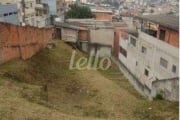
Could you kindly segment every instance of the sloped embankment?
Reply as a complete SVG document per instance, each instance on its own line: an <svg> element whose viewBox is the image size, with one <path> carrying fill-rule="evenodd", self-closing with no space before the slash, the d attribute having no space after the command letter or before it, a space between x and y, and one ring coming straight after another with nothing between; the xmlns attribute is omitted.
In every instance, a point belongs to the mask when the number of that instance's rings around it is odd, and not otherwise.
<svg viewBox="0 0 180 120"><path fill-rule="evenodd" d="M20 120L82 120L110 119L115 120L142 120L140 119L149 120L168 120L172 119L176 120L178 116L177 104L166 102L168 101L160 101L150 102L144 99L137 94L124 76L117 70L113 69L113 67L107 71L83 71L69 70L69 63L72 52L72 48L61 42L57 42L57 46L52 49L45 49L32 58L26 61L19 60L15 60L2 65L0 67L0 116L4 120L12 120L10 119ZM77 58L84 55L77 51Z"/></svg>

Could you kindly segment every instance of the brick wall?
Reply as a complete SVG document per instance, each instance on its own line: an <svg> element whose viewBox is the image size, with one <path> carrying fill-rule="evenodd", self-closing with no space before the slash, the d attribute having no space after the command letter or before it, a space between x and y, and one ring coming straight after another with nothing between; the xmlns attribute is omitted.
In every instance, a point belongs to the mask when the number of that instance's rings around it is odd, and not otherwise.
<svg viewBox="0 0 180 120"><path fill-rule="evenodd" d="M88 41L89 37L89 31L85 30L80 30L79 33L79 40L82 41Z"/></svg>
<svg viewBox="0 0 180 120"><path fill-rule="evenodd" d="M114 41L113 51L113 55L117 58L118 58L120 50L119 43L119 42L121 38L124 39L129 39L126 37L128 37L126 33L122 31L125 29L127 29L127 27L115 27Z"/></svg>
<svg viewBox="0 0 180 120"><path fill-rule="evenodd" d="M38 28L29 26L23 27L5 23L0 23L0 63L3 63L10 60L17 58L21 58L24 60L25 60L32 57L34 55L39 51L45 47L49 41L53 39L54 28Z"/></svg>
<svg viewBox="0 0 180 120"><path fill-rule="evenodd" d="M157 38L160 39L160 30L165 30L166 31L165 36L165 42L166 42L175 47L179 48L179 32L174 30L172 30L168 28L162 27L164 26L159 26L159 29L157 34Z"/></svg>
<svg viewBox="0 0 180 120"><path fill-rule="evenodd" d="M96 12L92 13L95 15L96 20L103 20L112 21L112 14L110 13Z"/></svg>

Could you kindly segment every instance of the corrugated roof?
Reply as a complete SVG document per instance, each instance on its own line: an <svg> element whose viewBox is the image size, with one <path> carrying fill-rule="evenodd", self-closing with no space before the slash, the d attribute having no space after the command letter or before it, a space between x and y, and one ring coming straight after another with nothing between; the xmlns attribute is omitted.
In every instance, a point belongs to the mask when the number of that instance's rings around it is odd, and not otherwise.
<svg viewBox="0 0 180 120"><path fill-rule="evenodd" d="M148 20L157 24L161 25L165 27L170 28L174 30L179 31L179 20L178 16L173 15L161 14L159 15L150 15L138 16L134 16L141 19Z"/></svg>

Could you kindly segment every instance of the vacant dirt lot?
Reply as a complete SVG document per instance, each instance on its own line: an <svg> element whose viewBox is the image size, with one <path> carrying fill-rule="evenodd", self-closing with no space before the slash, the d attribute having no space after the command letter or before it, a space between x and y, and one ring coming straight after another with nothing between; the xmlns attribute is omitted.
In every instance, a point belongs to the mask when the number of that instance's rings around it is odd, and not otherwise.
<svg viewBox="0 0 180 120"><path fill-rule="evenodd" d="M0 66L0 120L178 120L178 103L173 103L161 100L149 101L139 95L128 82L128 81L117 68L113 64L108 71L83 71L69 70L69 64L72 51L72 48L59 41L54 49L45 49L31 59L26 61L16 60L9 62ZM83 56L87 56L78 51L76 58Z"/></svg>

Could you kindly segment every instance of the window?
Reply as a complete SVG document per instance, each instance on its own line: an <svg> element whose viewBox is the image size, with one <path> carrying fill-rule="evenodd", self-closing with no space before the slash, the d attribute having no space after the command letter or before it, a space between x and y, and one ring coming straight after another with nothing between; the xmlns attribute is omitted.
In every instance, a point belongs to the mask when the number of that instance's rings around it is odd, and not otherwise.
<svg viewBox="0 0 180 120"><path fill-rule="evenodd" d="M10 12L9 15L12 15L14 13Z"/></svg>
<svg viewBox="0 0 180 120"><path fill-rule="evenodd" d="M17 12L13 12L13 14L17 14Z"/></svg>
<svg viewBox="0 0 180 120"><path fill-rule="evenodd" d="M165 41L165 37L166 31L164 30L160 30L160 34L159 39Z"/></svg>
<svg viewBox="0 0 180 120"><path fill-rule="evenodd" d="M41 3L41 0L36 0L36 3L39 4Z"/></svg>
<svg viewBox="0 0 180 120"><path fill-rule="evenodd" d="M2 16L8 16L8 13L6 13Z"/></svg>
<svg viewBox="0 0 180 120"><path fill-rule="evenodd" d="M127 51L123 48L120 46L120 53L125 57L127 57Z"/></svg>
<svg viewBox="0 0 180 120"><path fill-rule="evenodd" d="M138 66L138 62L136 60L136 66Z"/></svg>
<svg viewBox="0 0 180 120"><path fill-rule="evenodd" d="M146 68L144 72L145 76L149 77L147 76L149 76L149 72Z"/></svg>
<svg viewBox="0 0 180 120"><path fill-rule="evenodd" d="M146 49L143 45L142 48L141 52L145 54L147 53L147 47Z"/></svg>
<svg viewBox="0 0 180 120"><path fill-rule="evenodd" d="M132 36L130 39L130 42L135 48L136 44L136 38L135 40Z"/></svg>
<svg viewBox="0 0 180 120"><path fill-rule="evenodd" d="M160 65L165 68L167 69L168 65L168 61L163 58L160 58Z"/></svg>
<svg viewBox="0 0 180 120"><path fill-rule="evenodd" d="M175 73L177 72L177 68L174 64L172 67L172 72Z"/></svg>

